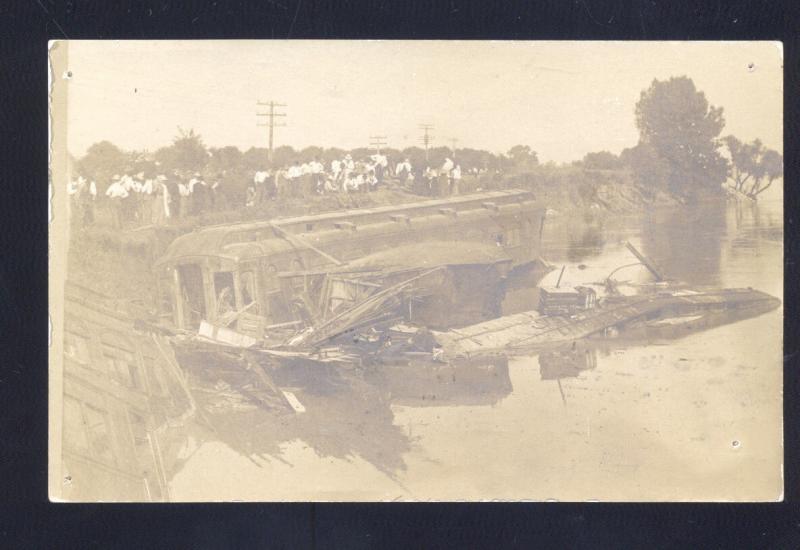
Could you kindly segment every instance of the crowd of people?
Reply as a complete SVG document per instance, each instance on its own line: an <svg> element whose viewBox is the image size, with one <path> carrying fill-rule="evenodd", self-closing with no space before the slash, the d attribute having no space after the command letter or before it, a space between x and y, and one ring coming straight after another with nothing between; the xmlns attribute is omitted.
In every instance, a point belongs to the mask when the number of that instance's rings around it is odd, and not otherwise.
<svg viewBox="0 0 800 550"><path fill-rule="evenodd" d="M170 219L181 218L210 210L219 209L224 201L219 189L221 178L215 178L210 182L199 173L189 175L174 171L169 177L163 174L147 177L143 171L135 174L113 175L104 193L110 207L112 227L119 228L128 225L165 225ZM68 184L68 192L72 201L73 209L79 212L79 217L85 226L95 221L95 209L98 195L96 182L80 176Z"/></svg>
<svg viewBox="0 0 800 550"><path fill-rule="evenodd" d="M327 168L318 157L303 165L299 161L274 171L267 170L255 172L252 184L247 188L246 205L252 206L269 199L340 193L365 193L383 187L390 178L412 192L422 195L435 196L457 194L462 175L461 168L448 158L439 169L434 169L429 166L422 170L415 170L408 158L396 163L392 169L385 155L375 154L356 162L349 153L342 158L332 160Z"/></svg>
<svg viewBox="0 0 800 550"><path fill-rule="evenodd" d="M376 154L355 161L349 153L342 158L333 160L326 166L317 158L305 163L296 161L279 169L255 171L246 190L245 206L251 207L269 200L309 197L313 195L367 193L387 185L389 181L403 189L424 196L443 196L459 194L462 175L461 167L448 157L439 168L413 166L407 157L391 166L386 155ZM221 209L229 205L220 188L224 174L220 173L213 177L203 176L199 172L189 173L175 170L168 174L125 173L113 175L101 197L109 207L112 227L119 228L126 226L163 225L173 220ZM73 210L84 226L95 222L99 185L93 180L80 176L67 184ZM470 173L479 174L474 168Z"/></svg>

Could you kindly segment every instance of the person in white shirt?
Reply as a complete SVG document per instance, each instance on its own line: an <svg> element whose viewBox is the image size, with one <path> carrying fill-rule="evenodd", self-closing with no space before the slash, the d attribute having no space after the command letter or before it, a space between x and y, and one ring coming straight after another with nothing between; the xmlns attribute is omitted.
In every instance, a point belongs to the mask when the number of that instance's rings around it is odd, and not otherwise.
<svg viewBox="0 0 800 550"><path fill-rule="evenodd" d="M415 180L415 176L414 176L413 172L409 171L410 172L407 172L406 180L406 184L409 189L413 189Z"/></svg>
<svg viewBox="0 0 800 550"><path fill-rule="evenodd" d="M344 182L343 189L348 192L355 192L360 188L363 183L363 176L360 174L352 174L346 178Z"/></svg>
<svg viewBox="0 0 800 550"><path fill-rule="evenodd" d="M147 195L151 195L154 191L154 181L151 179L146 179L142 185L141 184L140 192Z"/></svg>
<svg viewBox="0 0 800 550"><path fill-rule="evenodd" d="M385 155L376 154L371 157L373 161L373 166L375 173L376 182L375 184L376 186L382 183L385 171L388 165L388 160Z"/></svg>
<svg viewBox="0 0 800 550"><path fill-rule="evenodd" d="M125 174L119 179L120 183L129 194L132 191L134 182L133 178L127 174Z"/></svg>
<svg viewBox="0 0 800 550"><path fill-rule="evenodd" d="M320 174L324 172L324 166L316 156L313 161L309 163L310 173L315 174Z"/></svg>
<svg viewBox="0 0 800 550"><path fill-rule="evenodd" d="M395 175L402 178L403 175L405 174L407 180L407 175L412 173L412 167L409 159L405 158L403 162L399 163L396 167L395 171Z"/></svg>
<svg viewBox="0 0 800 550"><path fill-rule="evenodd" d="M105 195L111 198L125 198L130 195L122 182L119 178L119 176L115 176L111 183L107 189Z"/></svg>
<svg viewBox="0 0 800 550"><path fill-rule="evenodd" d="M302 175L302 170L299 161L295 161L288 169L286 173L287 183L288 188L286 193L290 197L296 197L300 196L300 178Z"/></svg>
<svg viewBox="0 0 800 550"><path fill-rule="evenodd" d="M343 169L345 172L345 176L346 176L355 169L355 164L350 154L347 154L344 159L342 165L343 163Z"/></svg>
<svg viewBox="0 0 800 550"><path fill-rule="evenodd" d="M191 196L193 189L193 185L183 179L180 179L178 185L179 196L178 213L178 217L183 218L189 213L190 209Z"/></svg>
<svg viewBox="0 0 800 550"><path fill-rule="evenodd" d="M454 168L454 164L452 160L450 158L446 158L440 171L440 173L442 173L449 176L449 172Z"/></svg>
<svg viewBox="0 0 800 550"><path fill-rule="evenodd" d="M456 165L453 169L450 174L450 195L458 195L460 191L459 189L461 177L462 177L460 165Z"/></svg>
<svg viewBox="0 0 800 550"><path fill-rule="evenodd" d="M207 186L207 198L208 206L213 210L217 210L221 209L223 197L220 191L220 185L224 174L220 172L211 176L210 181Z"/></svg>
<svg viewBox="0 0 800 550"><path fill-rule="evenodd" d="M310 163L302 163L300 166L300 177L298 180L297 190L301 197L311 196L313 188L312 183L313 178L311 174L311 167Z"/></svg>
<svg viewBox="0 0 800 550"><path fill-rule="evenodd" d="M129 194L123 182L118 175L112 177L112 182L107 189L105 195L111 200L112 220L113 227L119 229L122 223L122 219L123 201L129 197Z"/></svg>
<svg viewBox="0 0 800 550"><path fill-rule="evenodd" d="M174 209L172 192L170 190L168 178L165 175L161 174L156 177L157 182L163 187L164 196L165 194L164 205L165 213L167 218L171 218L174 214Z"/></svg>
<svg viewBox="0 0 800 550"><path fill-rule="evenodd" d="M254 178L254 190L253 205L258 204L264 201L266 197L274 198L275 191L275 187L271 172L268 169L263 171L256 171Z"/></svg>
<svg viewBox="0 0 800 550"><path fill-rule="evenodd" d="M291 166L290 166L287 172L287 178L294 180L300 177L303 173L298 161L297 161Z"/></svg>
<svg viewBox="0 0 800 550"><path fill-rule="evenodd" d="M84 214L84 222L86 225L95 223L95 210L97 194L97 189L95 181L93 179L89 181L88 188L88 193L84 190L83 194Z"/></svg>
<svg viewBox="0 0 800 550"><path fill-rule="evenodd" d="M267 171L256 171L254 177L254 183L257 185L263 184L269 176L269 172Z"/></svg>
<svg viewBox="0 0 800 550"><path fill-rule="evenodd" d="M384 168L388 167L388 160L385 155L378 154L374 154L370 156L370 158L375 166L380 166Z"/></svg>
<svg viewBox="0 0 800 550"><path fill-rule="evenodd" d="M331 163L331 172L334 179L334 180L338 180L339 178L340 173L342 169L342 163L338 160L333 160Z"/></svg>
<svg viewBox="0 0 800 550"><path fill-rule="evenodd" d="M423 181L421 186L422 194L426 195L431 196L435 194L435 181L434 181L437 176L436 172L429 166L427 166L423 174Z"/></svg>
<svg viewBox="0 0 800 550"><path fill-rule="evenodd" d="M324 177L323 179L324 171L324 165L320 162L318 157L315 157L313 161L309 163L309 169L311 176L311 191L320 194L323 192Z"/></svg>
<svg viewBox="0 0 800 550"><path fill-rule="evenodd" d="M144 183L138 176L135 176L130 179L131 182L129 191L133 191L135 193L141 193L143 189Z"/></svg>
<svg viewBox="0 0 800 550"><path fill-rule="evenodd" d="M361 190L365 187L366 183L366 179L363 173L358 173L353 180L354 190Z"/></svg>
<svg viewBox="0 0 800 550"><path fill-rule="evenodd" d="M209 190L206 182L198 171L190 181L191 199L192 206L191 211L194 215L198 215L207 210L208 196Z"/></svg>
<svg viewBox="0 0 800 550"><path fill-rule="evenodd" d="M160 226L165 224L170 214L169 203L170 198L166 183L166 177L159 175L154 182L150 180L151 187L155 187L150 200L151 205L150 212L151 217L150 220L153 225Z"/></svg>
<svg viewBox="0 0 800 550"><path fill-rule="evenodd" d="M152 212L153 204L152 197L154 190L153 179L147 178L140 183L139 190L138 212L141 223L146 224L151 223L153 215Z"/></svg>
<svg viewBox="0 0 800 550"><path fill-rule="evenodd" d="M132 196L135 191L135 180L127 173L122 175L119 181L121 185L128 194L120 199L120 215L121 223L124 224L135 216L134 208L135 198Z"/></svg>

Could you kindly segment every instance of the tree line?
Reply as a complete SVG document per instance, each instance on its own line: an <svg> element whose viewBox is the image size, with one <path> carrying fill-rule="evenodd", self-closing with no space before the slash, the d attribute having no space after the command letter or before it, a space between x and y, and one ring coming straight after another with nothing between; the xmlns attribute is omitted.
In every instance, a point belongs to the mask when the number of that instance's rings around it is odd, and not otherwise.
<svg viewBox="0 0 800 550"><path fill-rule="evenodd" d="M723 107L714 107L689 77L680 76L661 81L656 79L642 92L634 110L634 122L639 132L638 144L616 155L607 151L591 152L572 164L591 170L625 170L631 173L635 182L646 192L666 191L674 195L687 197L700 193L720 193L726 180L732 189L754 198L761 194L783 175L783 158L779 152L766 148L759 139L745 144L733 135L722 136L725 124ZM349 153L354 159L365 158L374 153L374 149L364 147L349 150L312 146L297 150L287 145L276 147L269 163L267 148L252 147L244 152L233 146L207 147L196 132L179 128L172 143L155 151L125 151L107 141L96 142L77 162L78 174L96 181L102 192L115 174L144 172L149 178L161 173L199 174L213 177L221 182L223 191L232 201L242 200L255 172L267 168L282 168L297 161L304 163L317 158L327 165ZM400 149L385 148L381 151L393 164L408 159L416 170L440 167L447 157L460 165L463 172L519 173L534 171L540 166L537 152L527 145L516 145L504 154L470 148L432 147L427 152L419 146Z"/></svg>
<svg viewBox="0 0 800 550"><path fill-rule="evenodd" d="M348 154L354 159L364 159L375 153L375 149L363 147L347 150L335 147L327 148L311 146L299 150L285 144L275 148L270 162L267 148L253 147L243 151L234 146L207 147L200 135L193 131L179 128L171 144L153 151L125 151L109 141L101 141L90 146L85 155L76 161L77 174L97 182L101 195L115 175L143 173L146 179L161 174L171 175L176 173L188 178L195 174L220 181L222 191L233 201L243 200L248 186L252 183L254 173L261 170L286 168L295 162L306 163L318 159L328 168L333 160L340 160ZM520 145L510 148L507 154L495 154L485 150L469 148L432 147L427 150L416 146L403 149L384 148L380 151L394 164L408 159L415 170L422 171L429 166L437 169L449 158L465 172L502 172L530 170L538 164L537 154L529 146Z"/></svg>

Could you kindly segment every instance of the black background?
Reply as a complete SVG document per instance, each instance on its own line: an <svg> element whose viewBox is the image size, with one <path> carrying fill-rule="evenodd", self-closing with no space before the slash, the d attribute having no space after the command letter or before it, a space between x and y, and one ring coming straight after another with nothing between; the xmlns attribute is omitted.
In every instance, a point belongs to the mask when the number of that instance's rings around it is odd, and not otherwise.
<svg viewBox="0 0 800 550"><path fill-rule="evenodd" d="M410 548L542 547L577 548L800 548L800 479L798 475L798 363L795 313L797 270L797 108L800 11L796 2L718 2L644 0L627 2L554 1L525 4L487 0L472 2L339 1L287 0L252 2L101 1L10 0L0 3L0 239L0 324L2 343L0 359L0 545L11 548L84 548L147 547L238 548L242 547L331 548L405 547ZM389 504L64 505L47 502L47 40L59 38L184 39L235 38L380 38L708 40L783 40L785 57L786 260L785 265L785 469L786 503L768 504Z"/></svg>

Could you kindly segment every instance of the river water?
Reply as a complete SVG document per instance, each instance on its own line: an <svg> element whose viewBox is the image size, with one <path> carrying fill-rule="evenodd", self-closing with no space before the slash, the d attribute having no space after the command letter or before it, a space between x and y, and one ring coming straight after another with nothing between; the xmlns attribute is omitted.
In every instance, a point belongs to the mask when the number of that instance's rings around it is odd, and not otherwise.
<svg viewBox="0 0 800 550"><path fill-rule="evenodd" d="M334 373L307 373L295 393L305 412L275 417L243 405L213 429L190 429L169 489L173 500L599 500L778 500L782 494L782 307L763 315L669 341L615 343L589 348L576 363L535 355L474 366L465 371L443 369L415 372L399 369L368 375L358 384L343 381ZM632 216L586 215L578 219L567 213L549 212L544 235L544 257L556 267L543 282L552 285L565 265L561 286L601 281L616 267L636 262L623 245L628 239L671 278L695 285L756 288L782 299L783 223L782 202L778 199L751 204L732 202L663 209ZM622 285L648 282L645 268L633 266L615 273Z"/></svg>

